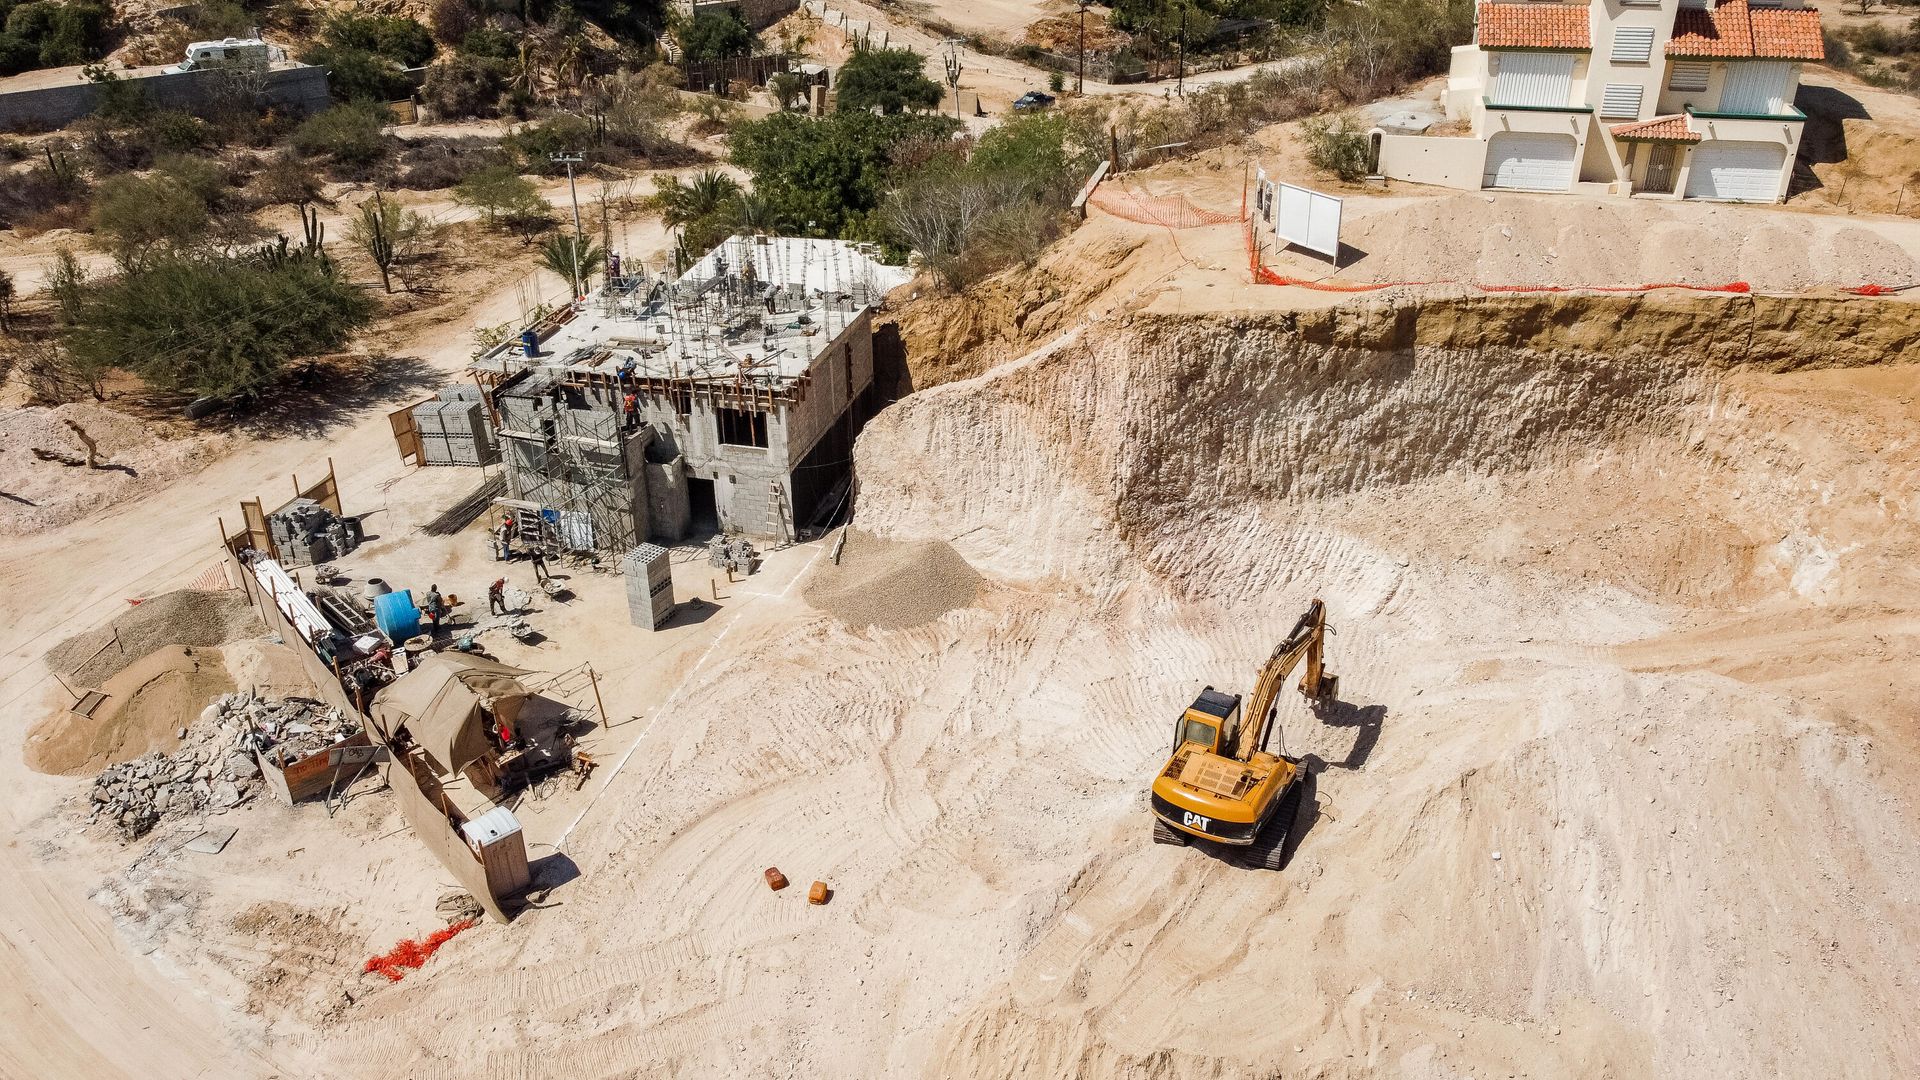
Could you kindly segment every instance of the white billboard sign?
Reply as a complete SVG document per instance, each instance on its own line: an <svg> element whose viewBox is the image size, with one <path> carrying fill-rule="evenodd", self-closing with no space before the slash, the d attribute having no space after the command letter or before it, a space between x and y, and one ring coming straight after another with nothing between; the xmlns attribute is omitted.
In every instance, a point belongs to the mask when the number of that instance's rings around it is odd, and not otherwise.
<svg viewBox="0 0 1920 1080"><path fill-rule="evenodd" d="M1341 199L1283 182L1275 182L1274 209L1273 216L1276 235L1284 242L1323 254L1338 262L1340 224L1342 209Z"/></svg>

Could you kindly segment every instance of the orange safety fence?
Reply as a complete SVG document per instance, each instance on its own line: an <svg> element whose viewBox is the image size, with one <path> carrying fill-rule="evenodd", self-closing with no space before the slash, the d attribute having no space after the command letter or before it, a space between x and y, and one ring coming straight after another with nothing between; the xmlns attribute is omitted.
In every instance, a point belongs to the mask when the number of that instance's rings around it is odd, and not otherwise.
<svg viewBox="0 0 1920 1080"><path fill-rule="evenodd" d="M1088 203L1111 215L1132 221L1175 229L1183 229L1238 222L1244 218L1244 213L1222 213L1199 208L1182 195L1158 196L1102 185L1089 196Z"/></svg>
<svg viewBox="0 0 1920 1080"><path fill-rule="evenodd" d="M444 944L463 931L476 925L476 920L464 919L435 932L422 941L404 939L388 952L368 959L363 969L368 973L376 972L397 983L403 978L406 969L418 969Z"/></svg>

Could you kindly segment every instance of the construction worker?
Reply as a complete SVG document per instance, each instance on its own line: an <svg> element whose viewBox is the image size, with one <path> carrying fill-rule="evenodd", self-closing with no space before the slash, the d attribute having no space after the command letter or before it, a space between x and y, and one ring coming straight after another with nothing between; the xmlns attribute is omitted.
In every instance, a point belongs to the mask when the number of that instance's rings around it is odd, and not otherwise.
<svg viewBox="0 0 1920 1080"><path fill-rule="evenodd" d="M489 610L491 614L506 615L508 611L504 595L506 578L495 579L488 589Z"/></svg>
<svg viewBox="0 0 1920 1080"><path fill-rule="evenodd" d="M531 545L528 550L529 557L532 562L537 582L544 582L549 576L546 563L545 551L541 545Z"/></svg>
<svg viewBox="0 0 1920 1080"><path fill-rule="evenodd" d="M630 431L637 427L639 423L638 403L637 394L630 390L625 393L623 401L624 406L625 428Z"/></svg>
<svg viewBox="0 0 1920 1080"><path fill-rule="evenodd" d="M444 599L436 584L432 584L427 593L421 610L430 621L433 631L437 633L440 627L440 621L446 607Z"/></svg>

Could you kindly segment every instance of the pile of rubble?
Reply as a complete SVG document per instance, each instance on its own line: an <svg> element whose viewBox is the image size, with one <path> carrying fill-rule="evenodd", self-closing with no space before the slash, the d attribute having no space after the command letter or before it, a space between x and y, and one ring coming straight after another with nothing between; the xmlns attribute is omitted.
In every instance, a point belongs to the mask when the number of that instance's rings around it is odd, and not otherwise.
<svg viewBox="0 0 1920 1080"><path fill-rule="evenodd" d="M259 769L251 754L229 747L209 744L185 747L171 756L155 753L108 767L97 776L90 797L89 824L103 819L113 824L128 841L142 836L165 818L175 818L205 812L221 813L247 800L259 787Z"/></svg>
<svg viewBox="0 0 1920 1080"><path fill-rule="evenodd" d="M163 820L203 813L221 813L244 802L262 787L255 751L283 767L359 733L359 725L320 702L305 698L265 699L248 692L222 695L206 708L192 726L181 730L182 747L170 756L157 753L107 767L96 778L90 797L89 823L108 821L128 840L142 836Z"/></svg>

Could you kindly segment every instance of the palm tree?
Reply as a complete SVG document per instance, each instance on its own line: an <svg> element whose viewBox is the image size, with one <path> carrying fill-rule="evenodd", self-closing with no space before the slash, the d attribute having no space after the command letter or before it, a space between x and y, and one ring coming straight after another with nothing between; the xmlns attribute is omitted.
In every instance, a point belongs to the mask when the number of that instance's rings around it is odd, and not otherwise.
<svg viewBox="0 0 1920 1080"><path fill-rule="evenodd" d="M708 217L734 201L741 193L740 185L730 176L713 168L697 173L686 183L676 177L659 181L656 199L666 224L676 228Z"/></svg>
<svg viewBox="0 0 1920 1080"><path fill-rule="evenodd" d="M589 238L567 233L557 233L548 237L540 249L542 263L547 270L572 283L574 297L583 296L591 283L597 265L604 262L605 252Z"/></svg>

